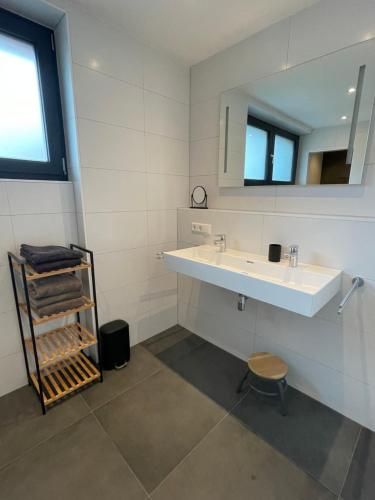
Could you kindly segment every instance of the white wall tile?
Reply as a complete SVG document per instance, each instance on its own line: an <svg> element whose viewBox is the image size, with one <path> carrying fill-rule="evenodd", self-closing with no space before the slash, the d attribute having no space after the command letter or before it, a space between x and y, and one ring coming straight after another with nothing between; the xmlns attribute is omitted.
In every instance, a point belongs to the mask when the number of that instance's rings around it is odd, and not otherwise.
<svg viewBox="0 0 375 500"><path fill-rule="evenodd" d="M20 352L22 348L20 334L18 329L18 325L16 313L15 309L0 314L0 320L2 327L2 331L7 334L0 335L0 364L3 357Z"/></svg>
<svg viewBox="0 0 375 500"><path fill-rule="evenodd" d="M6 183L4 182L0 182L0 215L8 215L10 212L7 195L6 188Z"/></svg>
<svg viewBox="0 0 375 500"><path fill-rule="evenodd" d="M222 317L208 313L202 309L187 305L183 303L179 303L179 323L186 328L224 349L241 358L248 357L253 350L253 341L254 335L250 331L237 328L233 329L231 322Z"/></svg>
<svg viewBox="0 0 375 500"><path fill-rule="evenodd" d="M191 143L190 174L191 176L204 175L216 175L218 168L219 144L219 138L213 138L211 139L207 139L195 141Z"/></svg>
<svg viewBox="0 0 375 500"><path fill-rule="evenodd" d="M219 137L219 127L220 105L220 97L216 97L211 99L191 105L190 118L190 140L192 141L216 137Z"/></svg>
<svg viewBox="0 0 375 500"><path fill-rule="evenodd" d="M291 18L291 34L289 47L288 64L295 65L309 60L366 40L375 36L375 6L372 0L363 0L356 2L349 0L330 0L319 2L307 9L301 11ZM333 21L337 29L332 29Z"/></svg>
<svg viewBox="0 0 375 500"><path fill-rule="evenodd" d="M373 201L375 196L375 165L365 166L363 185L333 186L278 186L276 192L276 200L275 209L280 212L306 213L315 214L328 214L358 216L375 216L375 206Z"/></svg>
<svg viewBox="0 0 375 500"><path fill-rule="evenodd" d="M196 65L191 68L191 104L202 101L216 96L223 91L279 71L285 68L289 38L290 20L286 19L260 32Z"/></svg>
<svg viewBox="0 0 375 500"><path fill-rule="evenodd" d="M153 278L161 276L170 272L165 265L163 259L158 257L157 254L159 252L172 251L177 249L177 240L172 242L165 242L160 244L148 246L148 274L149 278Z"/></svg>
<svg viewBox="0 0 375 500"><path fill-rule="evenodd" d="M0 265L8 265L8 261L7 252L10 251L15 251L17 247L16 247L13 234L11 219L9 216L0 216L0 232L1 236L0 241Z"/></svg>
<svg viewBox="0 0 375 500"><path fill-rule="evenodd" d="M88 213L93 212L109 212L133 210L137 211L146 209L146 174L141 172L132 172L113 170L82 168L82 178L85 202L85 208Z"/></svg>
<svg viewBox="0 0 375 500"><path fill-rule="evenodd" d="M60 187L58 183L52 182L26 182L17 181L13 182L7 182L6 188L8 195L11 214L28 214L51 213L60 213L62 209L60 197Z"/></svg>
<svg viewBox="0 0 375 500"><path fill-rule="evenodd" d="M75 213L64 213L60 215L62 215L63 230L62 240L63 238L63 245L67 245L71 243L79 243L77 217Z"/></svg>
<svg viewBox="0 0 375 500"><path fill-rule="evenodd" d="M208 198L208 208L247 210L252 211L274 211L275 205L275 200L276 186L265 186L249 188L219 188L217 178L217 174L213 175L190 176L190 192L192 192L193 188L198 185L204 186L207 192Z"/></svg>
<svg viewBox="0 0 375 500"><path fill-rule="evenodd" d="M200 308L206 312L232 323L232 327L231 331L239 329L246 330L251 332L255 332L256 310L257 302L250 299L246 302L246 307L244 311L238 311L237 306L238 295L233 292L183 275L179 275L179 301L190 307Z"/></svg>
<svg viewBox="0 0 375 500"><path fill-rule="evenodd" d="M168 137L187 141L189 136L189 110L188 106L148 91L144 91L145 111L145 130L155 134L164 135Z"/></svg>
<svg viewBox="0 0 375 500"><path fill-rule="evenodd" d="M74 187L72 182L60 182L59 185L59 195L60 201L61 211L65 213L76 213L76 208L74 191Z"/></svg>
<svg viewBox="0 0 375 500"><path fill-rule="evenodd" d="M115 79L78 65L74 64L73 68L77 113L78 118L85 118L120 126L132 128L138 130L144 130L143 107L143 93L140 88Z"/></svg>
<svg viewBox="0 0 375 500"><path fill-rule="evenodd" d="M146 246L147 238L147 218L145 212L121 212L117 213L104 213L86 214L87 236L87 243L91 249L97 252L108 252L133 248L137 248Z"/></svg>
<svg viewBox="0 0 375 500"><path fill-rule="evenodd" d="M77 7L69 18L71 36L73 40L72 47L72 57L74 62L92 69L106 74L127 82L134 85L142 86L143 82L143 74L142 55L143 47L135 42L123 32L121 32L89 15L86 12L82 13Z"/></svg>
<svg viewBox="0 0 375 500"><path fill-rule="evenodd" d="M146 171L145 158L145 150L144 133L139 131L121 127L113 126L88 120L78 119L78 125L79 141L81 164L82 167L94 167L106 169L133 171Z"/></svg>
<svg viewBox="0 0 375 500"><path fill-rule="evenodd" d="M302 262L325 266L340 269L354 276L358 275L371 279L375 279L375 272L373 264L373 254L372 249L375 243L375 222L362 222L354 220L327 218L316 218L285 216L272 216L266 215L264 221L263 253L265 253L269 243L280 243L284 245L295 243L300 244L300 258Z"/></svg>
<svg viewBox="0 0 375 500"><path fill-rule="evenodd" d="M159 135L151 134L147 133L146 136L146 157L147 171L153 173L161 173L179 175L189 176L189 146L188 142Z"/></svg>
<svg viewBox="0 0 375 500"><path fill-rule="evenodd" d="M22 243L36 245L58 244L62 245L66 244L64 225L63 214L34 214L32 215L17 215L12 217L12 221L16 246L17 250Z"/></svg>
<svg viewBox="0 0 375 500"><path fill-rule="evenodd" d="M97 255L95 265L98 290L105 292L114 289L121 288L127 286L129 287L136 282L146 281L149 276L147 267L148 263L148 251L146 247L135 249L104 253Z"/></svg>
<svg viewBox="0 0 375 500"><path fill-rule="evenodd" d="M7 265L0 265L0 288L1 292L0 299L0 314L11 310L15 308L15 304L14 300L11 280L9 266Z"/></svg>
<svg viewBox="0 0 375 500"><path fill-rule="evenodd" d="M172 60L167 56L154 51L149 48L145 48L144 53L144 88L189 105L189 68Z"/></svg>
<svg viewBox="0 0 375 500"><path fill-rule="evenodd" d="M255 336L255 351L268 351L280 356L286 361L289 366L288 380L291 385L314 398L321 401L330 407L352 419L371 429L375 429L375 410L374 405L375 395L373 387L346 376L321 364L302 356L283 347L275 342L271 342L263 338Z"/></svg>
<svg viewBox="0 0 375 500"><path fill-rule="evenodd" d="M156 211L150 211L147 213L148 235L148 243L151 245L161 244L165 242L177 241L177 210L160 210Z"/></svg>
<svg viewBox="0 0 375 500"><path fill-rule="evenodd" d="M189 178L182 176L165 175L157 174L148 174L147 179L147 190L148 210L160 210L170 209L187 206L188 200L188 188Z"/></svg>
<svg viewBox="0 0 375 500"><path fill-rule="evenodd" d="M27 384L27 379L23 356L20 352L12 355L6 356L0 359L0 396L4 395L23 386L23 385Z"/></svg>

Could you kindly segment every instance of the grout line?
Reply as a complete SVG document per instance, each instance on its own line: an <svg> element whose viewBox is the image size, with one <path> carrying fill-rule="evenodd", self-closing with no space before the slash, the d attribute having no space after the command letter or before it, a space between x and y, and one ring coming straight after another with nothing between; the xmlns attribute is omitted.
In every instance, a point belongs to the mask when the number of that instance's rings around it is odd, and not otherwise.
<svg viewBox="0 0 375 500"><path fill-rule="evenodd" d="M360 438L363 431L363 427L361 426L359 430L357 438L354 446L352 452L345 476L343 480L342 486L339 492L338 499L341 499L346 482L348 478L349 474L353 461L356 450L357 450Z"/></svg>
<svg viewBox="0 0 375 500"><path fill-rule="evenodd" d="M95 419L97 423L106 435L111 442L112 444L119 454L123 461L126 465L141 488L146 495L146 498L149 499L151 498L149 494L143 484L138 477L130 465L125 458L121 451L119 447L115 442L101 423L95 413L96 412L92 412L92 414Z"/></svg>
<svg viewBox="0 0 375 500"><path fill-rule="evenodd" d="M151 498L158 488L159 489L174 471L187 460L187 459L203 442L226 418L230 416L232 411L240 404L247 395L248 390L241 399L227 412L223 416L195 445L192 448L176 465L165 477L150 493ZM219 408L223 408L218 403L213 400L208 396L200 391L199 389L186 380L182 379L189 384L210 400L214 402Z"/></svg>
<svg viewBox="0 0 375 500"><path fill-rule="evenodd" d="M95 407L90 409L94 412L102 408L113 401L117 399L121 396L133 389L150 378L154 376L163 370L163 366L153 372L149 374L132 385L118 393L109 399Z"/></svg>
<svg viewBox="0 0 375 500"><path fill-rule="evenodd" d="M60 429L46 438L40 441L21 453L16 457L5 464L0 466L0 475L4 469L12 465L23 458L30 453L35 449L43 444L59 435L80 422L81 422L91 414L91 411L89 413L79 418L72 423ZM80 394L76 394L76 396L80 396ZM45 418L45 415L41 417L41 418Z"/></svg>
<svg viewBox="0 0 375 500"><path fill-rule="evenodd" d="M147 130L131 127L123 125L116 123L107 122L102 120L95 119L90 117L81 115L77 115L77 121L86 121L104 125L117 128L138 132L141 134L152 135L161 137L181 142L189 145L189 137L185 138L178 137L174 136L174 137L168 135L155 132Z"/></svg>
<svg viewBox="0 0 375 500"><path fill-rule="evenodd" d="M72 59L73 64L79 67L90 71L106 77L112 80L123 83L130 87L136 88L144 92L148 92L152 94L156 95L168 100L186 107L189 107L191 103L182 101L144 86L144 75L142 75L142 85L126 80L118 76L105 72L99 70L83 64ZM142 64L142 72L143 74L144 64ZM183 75L180 79L184 79Z"/></svg>

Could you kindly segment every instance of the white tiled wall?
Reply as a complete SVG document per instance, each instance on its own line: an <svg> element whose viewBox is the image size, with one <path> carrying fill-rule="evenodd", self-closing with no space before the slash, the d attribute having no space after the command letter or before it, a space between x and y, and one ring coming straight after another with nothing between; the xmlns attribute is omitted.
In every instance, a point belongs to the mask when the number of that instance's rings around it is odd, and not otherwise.
<svg viewBox="0 0 375 500"><path fill-rule="evenodd" d="M366 219L323 217L220 210L211 209L203 211L180 209L178 220L180 247L213 242L209 238L191 233L191 223L202 221L212 224L212 233L226 233L229 247L266 255L269 243L276 242L286 245L292 241L300 244L301 258L303 262L339 268L345 272L341 292L312 319L253 300L248 301L244 312L237 311L237 294L185 276L179 275L179 323L244 359L253 351L265 349L281 354L288 362L291 370L289 378L291 384L368 427L375 429L375 366L373 361L375 354L375 276L372 250L375 244L375 219ZM337 316L337 307L344 293L350 288L352 275L361 275L365 280L365 286L356 292L341 316Z"/></svg>
<svg viewBox="0 0 375 500"><path fill-rule="evenodd" d="M342 317L336 316L339 295L315 317L310 319L264 304L248 301L245 312L236 311L236 294L184 277L179 276L179 322L245 359L254 350L270 350L281 354L290 365L290 383L370 428L375 429L374 327L375 283L374 261L375 231L375 134L371 132L363 185L355 186L218 188L216 170L218 155L219 96L221 92L258 78L342 48L375 37L375 2L366 0L325 0L198 64L191 69L190 188L200 183L207 187L210 211L179 210L179 245L202 243L202 237L190 234L192 220L212 223L214 233L226 233L230 247L266 254L269 242L278 242L284 244L296 243L300 245L302 261L344 269L343 291L348 290L352 275L361 275L367 284L356 293ZM339 28L332 30L332 19Z"/></svg>
<svg viewBox="0 0 375 500"><path fill-rule="evenodd" d="M130 322L131 342L135 343L177 323L177 276L168 272L155 257L157 250L177 248L177 207L187 206L189 183L189 69L133 41L125 34L101 22L67 0L52 0L52 4L66 12L55 30L64 110L64 121L70 171L71 183L0 181L0 312L1 328L0 349L0 396L26 383L24 364L20 344L6 255L6 250L16 250L21 242L40 244L65 244L77 240L95 250L100 323L120 317Z"/></svg>
<svg viewBox="0 0 375 500"><path fill-rule="evenodd" d="M40 244L59 244L63 245L77 241L77 227L72 183L68 182L30 181L0 181L0 326L0 396L13 390L27 383L13 294L7 256L7 251L17 252L21 243Z"/></svg>
<svg viewBox="0 0 375 500"><path fill-rule="evenodd" d="M167 272L155 257L157 250L177 247L177 207L187 207L189 183L189 69L162 55L136 43L125 34L105 24L68 2L63 2L69 24L72 59L72 68L78 135L83 212L86 245L95 251L100 324L120 317L130 323L132 345L177 323L177 279L175 274Z"/></svg>

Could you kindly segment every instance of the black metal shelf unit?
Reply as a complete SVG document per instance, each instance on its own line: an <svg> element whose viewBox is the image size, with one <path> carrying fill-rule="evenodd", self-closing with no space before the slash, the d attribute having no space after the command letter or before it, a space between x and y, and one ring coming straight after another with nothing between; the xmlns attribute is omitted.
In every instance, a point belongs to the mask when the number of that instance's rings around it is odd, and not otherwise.
<svg viewBox="0 0 375 500"><path fill-rule="evenodd" d="M8 258L22 346L29 385L33 387L39 399L43 414L45 414L47 407L97 381L103 382L102 360L98 321L94 258L92 251L74 244L70 244L70 249L75 248L85 253L86 257L78 266L42 273L38 273L22 258L8 251ZM90 273L87 286L89 290L89 297L85 296L85 303L80 307L48 316L40 317L33 311L30 301L28 284L30 281L66 273L86 272ZM37 326L75 314L76 322L67 324L36 335L35 330ZM94 316L93 327L95 331L91 332L81 324L81 312L85 311L93 308ZM83 350L96 345L97 350L98 364L85 354ZM30 337L25 336L25 331L22 319L23 314L27 320ZM20 284L24 297L24 302L21 301L21 294L17 286L16 273L20 275ZM35 366L34 370L30 367L29 354Z"/></svg>

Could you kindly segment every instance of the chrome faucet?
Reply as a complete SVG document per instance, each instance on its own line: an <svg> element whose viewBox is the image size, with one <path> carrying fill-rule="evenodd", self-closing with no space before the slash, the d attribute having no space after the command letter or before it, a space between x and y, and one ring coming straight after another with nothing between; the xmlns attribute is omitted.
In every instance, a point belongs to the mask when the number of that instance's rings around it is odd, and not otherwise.
<svg viewBox="0 0 375 500"><path fill-rule="evenodd" d="M225 252L226 248L226 235L224 234L217 234L216 236L215 234L214 245L219 247L219 252Z"/></svg>
<svg viewBox="0 0 375 500"><path fill-rule="evenodd" d="M299 246L295 244L289 245L288 250L289 251L285 254L285 258L288 259L289 263L289 267L290 267L294 268L298 266L298 258Z"/></svg>

